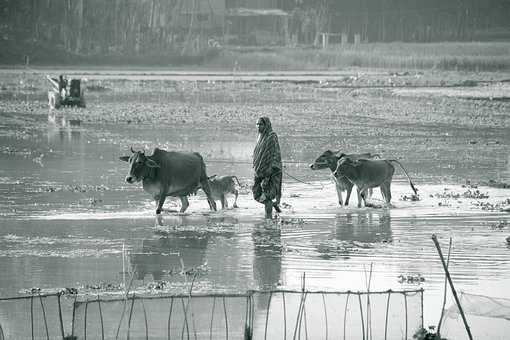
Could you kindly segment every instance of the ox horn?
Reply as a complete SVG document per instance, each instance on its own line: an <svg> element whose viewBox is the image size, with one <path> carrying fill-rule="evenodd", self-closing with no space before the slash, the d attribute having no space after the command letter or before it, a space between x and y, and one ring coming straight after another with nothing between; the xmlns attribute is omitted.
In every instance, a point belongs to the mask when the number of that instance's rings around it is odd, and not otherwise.
<svg viewBox="0 0 510 340"><path fill-rule="evenodd" d="M136 153L135 152L132 147L131 145L130 149L132 153Z"/></svg>

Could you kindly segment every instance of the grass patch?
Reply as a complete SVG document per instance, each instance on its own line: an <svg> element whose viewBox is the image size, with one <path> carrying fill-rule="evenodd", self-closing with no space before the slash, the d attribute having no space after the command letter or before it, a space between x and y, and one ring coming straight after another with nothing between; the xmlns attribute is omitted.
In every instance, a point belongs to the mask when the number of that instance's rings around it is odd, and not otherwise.
<svg viewBox="0 0 510 340"><path fill-rule="evenodd" d="M227 50L211 60L206 60L204 66L223 69L231 69L248 70L332 70L350 67L402 69L429 69L463 71L501 71L510 69L510 43L504 42L467 42L447 43L377 43L341 46L337 45L327 49L280 48L252 50L248 51L235 49Z"/></svg>

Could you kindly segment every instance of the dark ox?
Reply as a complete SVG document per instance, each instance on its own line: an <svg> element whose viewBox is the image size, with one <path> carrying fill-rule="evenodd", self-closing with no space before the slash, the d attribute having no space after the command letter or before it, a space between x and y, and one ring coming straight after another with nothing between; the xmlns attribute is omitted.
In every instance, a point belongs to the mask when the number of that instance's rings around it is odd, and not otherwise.
<svg viewBox="0 0 510 340"><path fill-rule="evenodd" d="M228 208L228 202L226 198L226 194L234 194L235 198L233 205L234 209L238 207L237 205L238 191L236 187L236 181L238 186L240 186L239 179L235 176L218 176L214 175L209 178L209 184L211 191L211 197L215 200L220 200L222 205L222 209Z"/></svg>
<svg viewBox="0 0 510 340"><path fill-rule="evenodd" d="M343 158L348 158L353 160L364 159L369 159L380 156L376 154L367 153L355 154L348 154L327 150L316 159L309 167L313 170L319 170L329 168L333 175L337 167L338 161ZM342 206L344 205L342 197L342 191L347 191L346 196L345 205L347 206L349 202L350 197L354 184L345 177L337 178L334 176L332 176L336 188L338 199L339 205ZM369 195L373 194L370 190Z"/></svg>
<svg viewBox="0 0 510 340"><path fill-rule="evenodd" d="M333 174L337 179L345 178L357 186L358 200L358 207L361 207L361 199L367 207L365 190L380 186L381 193L388 206L390 206L391 196L391 182L395 169L392 163L396 163L401 167L408 179L411 187L416 196L417 190L411 180L407 172L400 162L396 160L379 160L361 159L355 160L348 158L344 158L339 161L336 169Z"/></svg>
<svg viewBox="0 0 510 340"><path fill-rule="evenodd" d="M152 194L157 204L156 214L160 214L165 200L167 196L176 197L180 198L182 205L180 211L182 213L188 208L189 204L187 196L195 192L199 187L203 189L207 197L211 210L216 210L216 205L212 197L206 172L206 167L202 157L199 153L187 153L183 152L167 151L155 148L151 156L145 155L143 151L134 151L131 147L132 156L122 156L119 160L129 162L131 166L129 174L126 178L126 182L131 183L142 181L143 189L148 193Z"/></svg>

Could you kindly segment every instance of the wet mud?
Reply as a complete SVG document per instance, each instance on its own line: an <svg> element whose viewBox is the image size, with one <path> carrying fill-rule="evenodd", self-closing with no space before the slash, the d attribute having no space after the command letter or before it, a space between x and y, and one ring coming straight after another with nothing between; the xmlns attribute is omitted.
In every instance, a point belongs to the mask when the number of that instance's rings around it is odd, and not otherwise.
<svg viewBox="0 0 510 340"><path fill-rule="evenodd" d="M110 72L87 74L87 108L48 111L42 74L3 73L0 108L0 273L0 295L5 296L23 294L34 287L47 291L74 286L81 292L117 292L135 270L132 289L144 293L172 292L187 293L192 276L196 292L241 291L274 288L300 289L300 276L306 272L307 288L327 290L365 290L367 269L373 267L372 290L425 288L425 325L437 323L444 281L443 271L430 235L436 234L444 248L453 239L451 271L458 290L509 298L507 288L510 283L509 237L510 175L510 104L504 101L471 99L475 90L477 97L499 96L506 83L484 83L481 75L408 74L405 79L387 74L344 74L324 80L320 74L296 81L254 79L223 75L215 80L173 79L166 76L127 75ZM241 181L238 208L210 212L202 191L190 198L190 207L183 215L169 211L180 209L180 201L168 199L160 219L155 218L155 205L139 184L131 185L124 181L128 168L118 157L129 153L129 147L151 151L154 147L201 152L209 175L236 175ZM392 187L392 208L386 208L377 189L369 207L358 208L355 192L348 207L339 207L329 170L311 171L308 165L326 149L350 152L370 152L401 161L418 188L419 200L411 199L412 191L400 169L396 171ZM282 212L273 222L263 220L263 208L251 198L251 155L256 139L255 121L259 115L269 115L280 140L285 167ZM425 85L442 85L477 79L476 86L427 89ZM422 87L410 89L386 87L389 79ZM385 84L379 88L343 88L339 85Z"/></svg>

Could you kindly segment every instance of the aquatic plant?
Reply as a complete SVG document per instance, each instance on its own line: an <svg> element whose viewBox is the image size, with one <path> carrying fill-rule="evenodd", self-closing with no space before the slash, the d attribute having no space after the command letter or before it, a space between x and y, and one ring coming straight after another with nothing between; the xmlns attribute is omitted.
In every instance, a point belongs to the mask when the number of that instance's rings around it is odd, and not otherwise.
<svg viewBox="0 0 510 340"><path fill-rule="evenodd" d="M413 335L413 339L420 340L446 340L448 339L444 338L439 335L435 333L435 326L428 326L429 329L421 328Z"/></svg>

